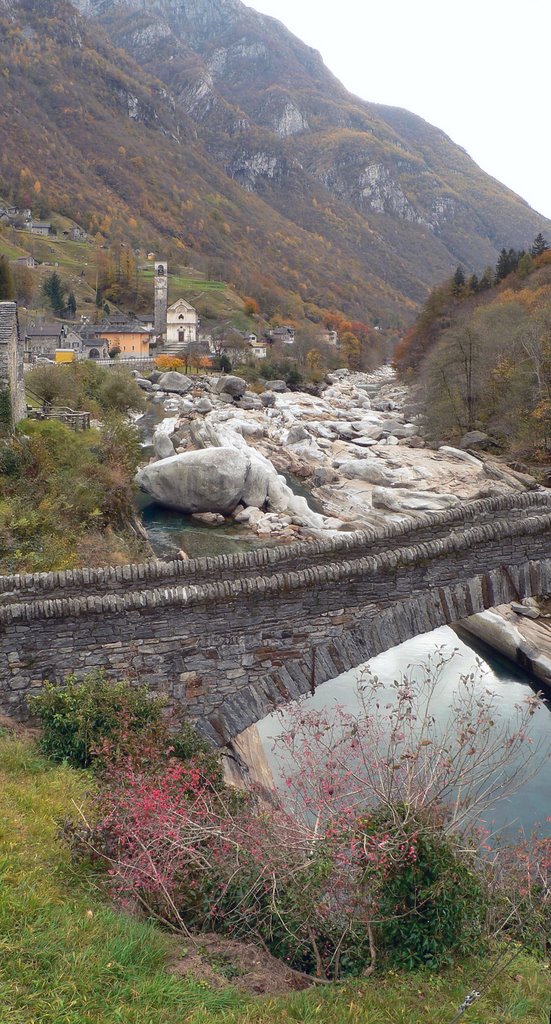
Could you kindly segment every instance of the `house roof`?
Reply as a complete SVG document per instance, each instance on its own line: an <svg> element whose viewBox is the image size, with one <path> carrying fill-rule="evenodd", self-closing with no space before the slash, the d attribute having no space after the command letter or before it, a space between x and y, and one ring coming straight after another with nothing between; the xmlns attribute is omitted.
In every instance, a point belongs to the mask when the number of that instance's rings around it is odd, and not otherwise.
<svg viewBox="0 0 551 1024"><path fill-rule="evenodd" d="M141 334L150 336L153 332L139 323L135 322L130 323L104 324L98 326L97 334L100 336L107 334Z"/></svg>
<svg viewBox="0 0 551 1024"><path fill-rule="evenodd" d="M32 325L26 329L26 337L59 337L64 329L64 325L53 322L48 323L46 322L38 325Z"/></svg>

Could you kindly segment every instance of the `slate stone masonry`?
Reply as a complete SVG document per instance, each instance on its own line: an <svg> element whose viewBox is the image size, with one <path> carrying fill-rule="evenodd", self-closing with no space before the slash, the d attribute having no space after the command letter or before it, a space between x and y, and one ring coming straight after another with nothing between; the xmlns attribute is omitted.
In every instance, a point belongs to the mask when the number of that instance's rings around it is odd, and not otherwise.
<svg viewBox="0 0 551 1024"><path fill-rule="evenodd" d="M111 678L129 677L167 695L169 706L191 718L214 742L222 744L277 706L404 640L497 604L551 592L551 491L543 490L469 503L445 512L426 514L398 525L279 548L187 562L160 563L0 578L0 711L25 718L27 695L37 692L45 679L61 682L71 672L82 675L94 667L102 667Z"/></svg>

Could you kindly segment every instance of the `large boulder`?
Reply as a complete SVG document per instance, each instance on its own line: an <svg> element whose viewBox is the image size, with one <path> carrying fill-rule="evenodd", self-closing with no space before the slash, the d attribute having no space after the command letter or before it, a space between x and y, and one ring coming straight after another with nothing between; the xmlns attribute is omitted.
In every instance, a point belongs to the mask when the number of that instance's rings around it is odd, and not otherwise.
<svg viewBox="0 0 551 1024"><path fill-rule="evenodd" d="M227 395L232 398L240 398L245 392L247 388L247 382L243 379L239 377L230 375L223 375L218 379L215 390L220 395Z"/></svg>
<svg viewBox="0 0 551 1024"><path fill-rule="evenodd" d="M176 371L167 371L160 376L158 383L161 389L167 392L178 394L185 394L193 387L192 382L189 377Z"/></svg>
<svg viewBox="0 0 551 1024"><path fill-rule="evenodd" d="M461 449L477 449L483 451L494 450L499 448L499 442L494 439L484 432L477 430L472 430L464 435L460 442Z"/></svg>
<svg viewBox="0 0 551 1024"><path fill-rule="evenodd" d="M272 380L266 385L267 389L275 393L282 393L288 391L287 383L283 380Z"/></svg>
<svg viewBox="0 0 551 1024"><path fill-rule="evenodd" d="M231 513L241 499L250 469L250 460L244 452L230 448L221 447L189 452L163 459L141 469L136 476L136 482L140 488L162 505L185 513L208 512Z"/></svg>

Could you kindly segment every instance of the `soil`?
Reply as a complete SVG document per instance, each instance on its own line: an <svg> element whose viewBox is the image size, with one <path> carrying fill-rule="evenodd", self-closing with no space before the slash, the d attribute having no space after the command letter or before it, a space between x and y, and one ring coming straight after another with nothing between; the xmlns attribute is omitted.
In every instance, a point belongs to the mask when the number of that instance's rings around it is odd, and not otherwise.
<svg viewBox="0 0 551 1024"><path fill-rule="evenodd" d="M256 945L208 933L196 937L183 953L174 960L170 968L171 972L181 977L190 976L207 984L212 988L223 988L230 985L245 993L255 995L276 995L308 988L310 984L309 979L294 972L284 964Z"/></svg>

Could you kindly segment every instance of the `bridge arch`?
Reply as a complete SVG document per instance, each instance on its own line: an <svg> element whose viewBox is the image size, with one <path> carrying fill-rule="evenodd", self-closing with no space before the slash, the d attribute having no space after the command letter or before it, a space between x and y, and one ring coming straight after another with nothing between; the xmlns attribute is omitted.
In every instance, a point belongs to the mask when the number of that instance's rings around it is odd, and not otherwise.
<svg viewBox="0 0 551 1024"><path fill-rule="evenodd" d="M44 680L61 681L72 671L79 675L100 666L113 678L127 676L166 694L171 705L196 721L203 734L222 744L278 706L404 640L500 603L551 593L551 491L542 490L470 503L389 526L278 548L266 548L240 555L172 562L153 561L139 565L0 578L0 711L26 716L26 695L38 691Z"/></svg>

